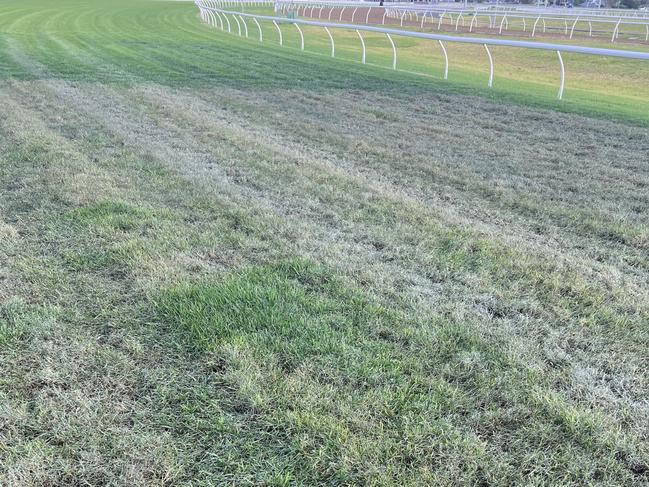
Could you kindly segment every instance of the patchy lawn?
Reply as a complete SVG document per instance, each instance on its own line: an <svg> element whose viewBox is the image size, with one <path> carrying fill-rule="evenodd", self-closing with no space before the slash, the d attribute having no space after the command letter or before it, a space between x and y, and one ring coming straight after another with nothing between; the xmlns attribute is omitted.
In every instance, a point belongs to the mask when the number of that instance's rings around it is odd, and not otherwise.
<svg viewBox="0 0 649 487"><path fill-rule="evenodd" d="M44 5L34 0L0 6L0 391L0 485L645 485L649 483L649 285L649 135L645 123L607 120L573 106L571 114L512 102L468 88L277 49L257 50L199 25L191 2L148 2Z"/></svg>

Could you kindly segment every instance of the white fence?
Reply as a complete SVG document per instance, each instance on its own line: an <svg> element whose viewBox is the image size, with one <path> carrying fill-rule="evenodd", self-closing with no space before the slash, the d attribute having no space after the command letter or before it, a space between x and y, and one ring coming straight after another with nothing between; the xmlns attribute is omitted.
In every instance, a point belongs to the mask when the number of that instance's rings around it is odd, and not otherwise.
<svg viewBox="0 0 649 487"><path fill-rule="evenodd" d="M375 4L359 1L277 0L275 4L275 11L285 13L292 11L299 15L313 18L342 21L344 14L351 15L351 22L358 21L369 23L372 11L381 15L381 20L374 23L386 26L386 19L396 21L402 28L405 24L415 22L423 30L427 24L440 31L445 26L458 31L460 26L472 33L475 28L486 27L499 34L514 28L534 37L539 31L561 33L572 39L576 32L593 37L594 34L606 34L612 43L617 40L625 27L631 29L628 36L641 41L649 42L649 17L616 15L591 15L589 11L574 12L569 9L533 9L461 8L395 3L386 3L384 7L379 7Z"/></svg>
<svg viewBox="0 0 649 487"><path fill-rule="evenodd" d="M392 36L407 37L437 41L445 59L444 79L448 79L449 60L447 50L444 43L474 44L483 46L489 61L489 73L488 86L492 88L494 77L494 60L489 46L511 47L556 52L560 69L560 81L557 97L562 100L565 83L565 69L562 53L572 53L588 55L649 61L649 52L641 52L536 42L472 37L462 37L394 29L365 25L326 22L253 14L216 8L209 5L215 0L195 0L202 20L212 26L231 33L236 32L240 36L251 37L254 33L248 26L247 19L254 23L259 42L263 42L263 32L259 21L271 22L278 32L279 44L283 46L283 34L281 26L294 26L298 31L301 42L301 51L306 47L304 33L300 26L320 27L325 31L330 41L331 57L335 57L335 40L330 29L339 29L357 32L361 49L361 63L366 64L366 46L363 34L365 32L384 34L392 47L392 68L397 70L397 48Z"/></svg>

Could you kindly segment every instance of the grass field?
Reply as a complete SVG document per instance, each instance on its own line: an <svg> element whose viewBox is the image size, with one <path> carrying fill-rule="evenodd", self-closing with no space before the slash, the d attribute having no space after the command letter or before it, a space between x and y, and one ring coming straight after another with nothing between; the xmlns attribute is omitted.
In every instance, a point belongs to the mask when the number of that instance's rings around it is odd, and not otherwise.
<svg viewBox="0 0 649 487"><path fill-rule="evenodd" d="M565 104L554 100L553 88L528 90L524 79L498 77L492 92L459 68L451 81L361 64L338 59L272 44L259 45L202 25L192 3L133 0L7 0L0 8L0 486L418 485L649 485L649 190L647 98L634 96L636 71L626 63L619 77L600 71L615 87L630 82L634 90L588 86L568 88ZM416 64L417 45L402 60Z"/></svg>

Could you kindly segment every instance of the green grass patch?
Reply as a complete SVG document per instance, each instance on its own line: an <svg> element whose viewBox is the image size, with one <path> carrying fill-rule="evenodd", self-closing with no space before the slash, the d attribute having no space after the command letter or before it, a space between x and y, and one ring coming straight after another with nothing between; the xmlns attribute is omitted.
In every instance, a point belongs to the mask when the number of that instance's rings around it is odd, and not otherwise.
<svg viewBox="0 0 649 487"><path fill-rule="evenodd" d="M108 201L72 210L64 215L64 219L75 225L82 227L89 227L96 231L105 231L112 232L119 231L130 232L153 224L157 222L159 218L170 219L171 213L167 210L157 212L153 210L137 206L123 202L116 202Z"/></svg>
<svg viewBox="0 0 649 487"><path fill-rule="evenodd" d="M469 483L540 481L544 476L562 472L567 482L589 482L598 475L630 480L647 460L632 440L611 431L601 418L573 405L551 392L544 378L506 354L498 345L475 333L471 326L440 316L415 317L381 305L364 293L349 286L329 270L308 261L294 260L273 265L242 269L216 281L183 282L152 297L157 319L178 333L189 346L209 355L219 364L219 374L232 395L221 402L212 427L228 437L227 419L236 411L250 417L252 422L237 437L237 441L249 441L271 428L284 447L277 451L273 441L265 441L239 453L243 466L272 477L283 464L285 478L295 482L355 483L368 482L376 485L445 483L452 480ZM589 468L587 459L597 457L607 470L599 474ZM496 457L489 453L495 443L509 446ZM496 426L506 415L510 423L504 430ZM543 436L543 442L530 441L535 435Z"/></svg>
<svg viewBox="0 0 649 487"><path fill-rule="evenodd" d="M11 346L13 342L25 339L29 335L39 331L51 325L56 318L57 312L55 308L28 304L19 299L15 298L6 301L0 304L0 347L7 347Z"/></svg>
<svg viewBox="0 0 649 487"><path fill-rule="evenodd" d="M223 343L254 337L264 342L264 347L278 351L289 351L293 357L283 356L283 361L301 360L313 354L328 354L337 349L339 334L348 335L344 341L359 339L360 325L367 327L375 324L379 326L389 313L379 306L372 305L360 296L350 292L340 283L332 279L324 270L304 261L292 261L279 265L248 269L231 276L219 283L184 283L167 291L155 302L165 321L172 322L188 333L200 348L211 349ZM290 348L284 348L285 340L301 336Z"/></svg>

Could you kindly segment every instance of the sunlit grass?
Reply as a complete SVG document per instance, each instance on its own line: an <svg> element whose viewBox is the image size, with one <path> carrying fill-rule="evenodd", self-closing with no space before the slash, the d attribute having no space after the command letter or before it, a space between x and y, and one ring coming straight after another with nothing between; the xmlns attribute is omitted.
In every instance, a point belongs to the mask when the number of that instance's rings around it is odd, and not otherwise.
<svg viewBox="0 0 649 487"><path fill-rule="evenodd" d="M644 120L649 110L649 85L645 82L649 72L649 62L563 53L567 76L565 96L566 103L597 110L606 110ZM490 47L495 63L494 91L500 94L509 93L549 102L558 92L560 73L559 61L556 52L502 47ZM395 36L394 40L397 47L397 69L439 79L443 78L445 60L442 51L436 42ZM489 70L488 56L482 46L447 42L446 47L449 58L449 81L469 86L486 88ZM392 68L392 49L384 34L363 33L367 50L366 63L388 69ZM357 62L361 61L361 44L356 32L342 29L332 29L337 59ZM305 50L325 56L331 53L330 40L322 28L304 26ZM559 44L576 44L594 47L645 50L643 45L613 44L601 39L536 39ZM282 24L284 46L291 49L300 49L300 37L294 26ZM271 22L261 21L266 43L279 43L279 36L276 28ZM262 15L273 15L272 9L245 9ZM437 25L428 25L424 30L437 33ZM522 40L529 40L528 35L522 35L506 37ZM558 28L551 22L547 22L547 29ZM255 38L257 29L250 29L251 37ZM232 20L234 35L238 31ZM458 32L459 37L471 34ZM420 30L410 26L405 29Z"/></svg>

